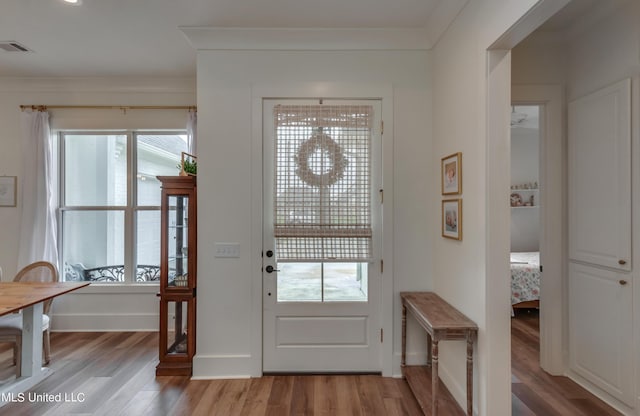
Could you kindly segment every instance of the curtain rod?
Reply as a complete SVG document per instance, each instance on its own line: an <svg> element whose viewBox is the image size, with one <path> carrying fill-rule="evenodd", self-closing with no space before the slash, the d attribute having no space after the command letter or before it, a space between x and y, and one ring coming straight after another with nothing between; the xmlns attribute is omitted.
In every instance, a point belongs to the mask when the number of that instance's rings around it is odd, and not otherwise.
<svg viewBox="0 0 640 416"><path fill-rule="evenodd" d="M125 112L128 110L182 110L197 111L197 106L119 106L97 105L20 105L21 112L22 111L29 109L36 111L45 111L48 109L112 109L121 110Z"/></svg>

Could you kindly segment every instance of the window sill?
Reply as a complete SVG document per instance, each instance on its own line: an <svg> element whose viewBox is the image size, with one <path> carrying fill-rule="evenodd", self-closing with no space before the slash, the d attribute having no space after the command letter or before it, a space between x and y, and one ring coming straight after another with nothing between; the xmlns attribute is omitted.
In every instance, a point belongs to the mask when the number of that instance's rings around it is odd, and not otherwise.
<svg viewBox="0 0 640 416"><path fill-rule="evenodd" d="M157 294L160 290L159 284L155 283L146 284L142 284L98 283L92 283L86 287L74 292L74 294L82 295L83 294Z"/></svg>

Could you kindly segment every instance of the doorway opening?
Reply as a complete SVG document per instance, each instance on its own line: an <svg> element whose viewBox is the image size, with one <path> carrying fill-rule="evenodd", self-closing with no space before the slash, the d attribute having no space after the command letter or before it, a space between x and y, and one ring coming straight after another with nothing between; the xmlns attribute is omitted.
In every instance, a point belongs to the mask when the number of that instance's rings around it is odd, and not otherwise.
<svg viewBox="0 0 640 416"><path fill-rule="evenodd" d="M541 203L541 168L542 120L541 115L544 111L544 106L536 104L513 104L511 114L511 161L510 208L510 282L512 317L511 321L512 375L517 378L519 374L526 374L540 368L540 287L542 275L540 256L542 240L540 231L542 227L540 211ZM517 401L517 395L512 399Z"/></svg>
<svg viewBox="0 0 640 416"><path fill-rule="evenodd" d="M541 134L540 121L541 105L513 105L511 115L511 174L510 197L510 253L512 317L516 318L523 313L529 313L540 308L540 286L541 274L540 251L541 241L540 237L541 221L539 209L540 205L540 152Z"/></svg>

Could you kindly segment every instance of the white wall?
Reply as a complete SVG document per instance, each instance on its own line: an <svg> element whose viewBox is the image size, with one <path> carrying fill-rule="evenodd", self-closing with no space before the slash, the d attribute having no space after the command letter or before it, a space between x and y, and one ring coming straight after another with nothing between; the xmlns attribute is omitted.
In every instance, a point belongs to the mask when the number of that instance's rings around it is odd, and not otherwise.
<svg viewBox="0 0 640 416"><path fill-rule="evenodd" d="M517 45L512 51L512 85L563 85L563 90L566 77L567 65L567 46L565 37L562 33L554 32L544 32L536 31Z"/></svg>
<svg viewBox="0 0 640 416"><path fill-rule="evenodd" d="M195 105L195 84L193 79L40 79L0 78L0 171L0 175L17 175L20 187L23 170L21 148L20 105L44 104L59 105ZM134 288L121 286L93 286L59 298L54 303L53 330L99 331L104 330L140 330L155 331L158 327L158 315L157 286L138 286ZM74 110L52 109L50 120L53 129L139 128L170 129L184 129L186 125L186 111L133 110L125 114L118 110ZM0 208L0 266L4 271L3 281L11 280L16 273L19 243L17 239L21 218L21 188L18 192L18 206L14 208Z"/></svg>
<svg viewBox="0 0 640 416"><path fill-rule="evenodd" d="M383 112L393 116L385 121L384 167L394 171L385 173L385 255L385 284L392 284L393 299L384 299L394 314L383 318L394 322L393 348L382 347L386 354L393 355L394 366L387 371L399 374L399 337L400 309L398 292L404 290L423 290L432 288L430 237L437 229L431 229L428 218L435 214L429 200L433 194L428 178L435 163L431 155L430 59L427 51L244 51L200 50L198 54L199 163L199 282L197 354L194 363L194 376L198 378L261 375L261 324L262 306L260 261L261 241L260 182L252 178L255 169L261 170L260 126L253 128L255 103L266 90L272 97L305 96L330 98L344 96L352 98L377 97L380 90L388 90L391 96L383 98ZM215 241L240 243L240 258L222 259L210 256ZM393 217L386 216L393 205ZM258 137L257 149L253 143L254 137ZM394 262L386 262L393 254Z"/></svg>
<svg viewBox="0 0 640 416"><path fill-rule="evenodd" d="M632 0L618 0L613 2L607 7L602 7L573 26L568 33L568 43L567 96L570 101L625 78L631 77L640 73L640 2Z"/></svg>
<svg viewBox="0 0 640 416"><path fill-rule="evenodd" d="M457 151L463 152L463 242L436 237L434 241L434 289L444 298L480 325L475 372L475 405L480 415L502 415L511 413L510 376L510 338L508 273L509 225L504 219L509 217L509 182L499 176L509 169L509 143L508 120L510 109L509 79L510 54L493 53L489 59L487 49L515 24L536 2L470 1L434 48L433 82L434 86L434 160ZM441 376L459 402L464 401L464 347L461 342L441 345ZM432 189L437 190L438 172L436 168L432 174ZM434 228L440 225L438 216L432 218ZM434 197L432 204L438 204L442 197Z"/></svg>

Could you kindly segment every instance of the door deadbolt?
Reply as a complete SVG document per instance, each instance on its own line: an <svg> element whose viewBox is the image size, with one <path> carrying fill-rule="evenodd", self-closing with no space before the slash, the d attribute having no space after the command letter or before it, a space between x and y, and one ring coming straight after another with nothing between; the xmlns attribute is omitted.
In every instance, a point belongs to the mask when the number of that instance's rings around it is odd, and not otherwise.
<svg viewBox="0 0 640 416"><path fill-rule="evenodd" d="M281 271L276 269L273 266L269 265L267 267L266 265L265 271L268 273L273 273L275 271Z"/></svg>
<svg viewBox="0 0 640 416"><path fill-rule="evenodd" d="M270 258L273 257L274 254L272 250L268 250L267 252L266 250L266 256Z"/></svg>

